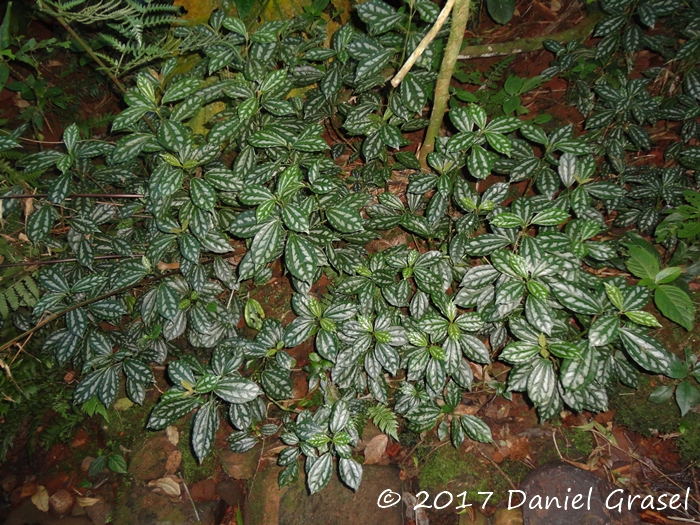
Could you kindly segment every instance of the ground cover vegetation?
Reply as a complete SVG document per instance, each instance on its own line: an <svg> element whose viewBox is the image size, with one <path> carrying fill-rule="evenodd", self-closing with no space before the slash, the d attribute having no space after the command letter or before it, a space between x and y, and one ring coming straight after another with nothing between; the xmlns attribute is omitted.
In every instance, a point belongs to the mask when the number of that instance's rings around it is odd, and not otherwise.
<svg viewBox="0 0 700 525"><path fill-rule="evenodd" d="M6 87L30 94L25 127L4 126L0 142L2 226L0 299L3 417L37 400L47 368L71 368L79 377L71 403L105 415L122 388L133 403L142 404L155 381L152 366L166 365L169 385L150 414L147 427L156 431L191 415L191 448L200 462L210 454L222 418L235 429L228 439L231 450L244 453L268 436L278 435L287 447L279 453L280 485L296 480L303 467L310 493L323 489L335 471L349 488L358 489L363 469L352 453L367 419L397 440L400 427L418 433L437 428L438 438L459 446L464 440L491 441L489 425L463 409L463 395L477 385L504 397L522 391L545 421L565 410L607 411L612 384L636 387L643 372L674 379L651 395L659 403L674 397L683 415L700 403L698 355L676 355L655 337L659 314L688 332L694 328L695 306L690 284L699 271L697 171L700 167L700 3L696 0L608 0L585 5L599 21L592 27L595 45L542 39L553 63L538 78L503 77L508 59L483 75L454 67L471 9L469 1L458 0L445 24L441 5L425 0L361 2L343 24L333 6L318 0L298 18L257 22L217 8L203 24L186 23L180 10L164 2L40 2L37 9L69 30L70 43L11 36L12 3L0 28L0 79L5 85L17 64L37 69L36 53L52 46L81 53L123 96L123 109L111 120L108 136L94 136L89 126L67 125L58 143L37 151L26 140L41 132L46 102L59 103L36 76ZM570 100L585 118L583 129L553 123L547 114L529 114L519 98L557 75L567 80ZM293 287L291 323L275 318L249 291L270 281L276 262ZM302 344L311 350L303 370L322 401L311 406L293 398L294 351ZM504 381L476 379L473 372L500 360L510 368ZM501 24L511 19L513 3L490 1L487 10ZM401 81L395 76L433 27L433 37ZM659 59L644 72L633 70L634 56L643 51ZM664 140L658 123L677 131L679 140ZM451 77L465 84L482 84L484 89L449 88ZM406 149L427 128L420 151Z"/></svg>

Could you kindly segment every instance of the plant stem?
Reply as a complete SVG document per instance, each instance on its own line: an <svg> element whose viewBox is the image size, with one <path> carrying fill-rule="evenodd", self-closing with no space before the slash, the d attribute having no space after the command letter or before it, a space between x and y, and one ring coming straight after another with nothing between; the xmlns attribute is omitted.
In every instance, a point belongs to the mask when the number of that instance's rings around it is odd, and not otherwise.
<svg viewBox="0 0 700 525"><path fill-rule="evenodd" d="M80 45L97 64L100 68L112 81L122 94L127 93L127 89L108 67L100 57L96 55L89 45L79 36L61 16L54 12L46 11L53 16ZM156 129L153 123L152 123L145 114L142 118L153 132L155 133Z"/></svg>
<svg viewBox="0 0 700 525"><path fill-rule="evenodd" d="M396 88L411 69L415 63L434 39L448 17L454 5L456 0L448 0L432 27L409 57L400 70L394 77L391 82L392 86Z"/></svg>
<svg viewBox="0 0 700 525"><path fill-rule="evenodd" d="M435 140L440 130L449 98L449 88L451 79L464 36L471 6L471 0L458 0L455 5L449 37L445 51L436 85L433 108L424 142L421 148L420 159L421 166L424 170L428 170L427 157L434 149Z"/></svg>
<svg viewBox="0 0 700 525"><path fill-rule="evenodd" d="M104 62L94 52L91 48L70 26L62 17L55 13L50 12L54 17L64 28L80 45L86 52L100 67L108 76L119 90L123 93L126 93L126 88L116 76L112 73Z"/></svg>
<svg viewBox="0 0 700 525"><path fill-rule="evenodd" d="M509 42L471 46L463 47L457 59L463 60L532 52L538 50L543 49L543 45L546 40L553 40L562 43L578 39L585 39L593 30L602 17L601 13L596 13L583 22L574 27L559 33L552 35L524 38Z"/></svg>

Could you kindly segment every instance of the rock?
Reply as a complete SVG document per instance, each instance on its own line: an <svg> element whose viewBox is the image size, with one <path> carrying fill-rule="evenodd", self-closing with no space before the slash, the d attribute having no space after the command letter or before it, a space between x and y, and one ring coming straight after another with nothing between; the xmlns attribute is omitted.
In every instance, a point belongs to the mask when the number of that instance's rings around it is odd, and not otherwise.
<svg viewBox="0 0 700 525"><path fill-rule="evenodd" d="M522 512L518 509L498 509L494 515L492 521L492 525L523 525L523 516Z"/></svg>
<svg viewBox="0 0 700 525"><path fill-rule="evenodd" d="M388 444L388 437L384 434L379 434L371 439L366 445L364 452L365 459L364 464L369 465L377 464L381 459L385 452Z"/></svg>
<svg viewBox="0 0 700 525"><path fill-rule="evenodd" d="M133 455L129 464L129 473L144 481L156 479L163 477L166 473L166 467L170 454L177 449L166 436L159 436L147 440L143 444Z"/></svg>
<svg viewBox="0 0 700 525"><path fill-rule="evenodd" d="M467 509L463 514L460 514L459 525L488 525L489 522L487 518L477 510L472 507Z"/></svg>
<svg viewBox="0 0 700 525"><path fill-rule="evenodd" d="M74 503L74 498L72 494L66 490L62 489L54 493L49 499L49 507L52 513L57 516L64 516L70 512Z"/></svg>
<svg viewBox="0 0 700 525"><path fill-rule="evenodd" d="M218 525L223 514L223 508L220 501L215 501L195 503L200 521L198 521L193 508L193 502L185 498L175 498L160 494L147 487L135 487L122 496L115 507L112 523L118 525Z"/></svg>
<svg viewBox="0 0 700 525"><path fill-rule="evenodd" d="M527 499L522 506L523 520L524 525L639 525L640 521L636 511L628 511L625 507L621 513L614 509L607 509L605 505L606 498L616 488L606 481L589 472L565 463L558 462L545 465L530 473L522 483L521 488L527 495ZM545 509L547 496L557 498L562 508L557 508L552 499L549 510ZM573 509L574 497L579 494L583 496L576 502L580 509ZM541 509L536 506L536 496L540 496L542 502ZM590 510L587 508L590 490ZM568 508L564 508L568 496Z"/></svg>
<svg viewBox="0 0 700 525"><path fill-rule="evenodd" d="M396 493L396 498L401 492L402 483L399 469L392 466L363 466L363 477L359 490L355 492L345 486L339 479L335 468L329 484L322 490L310 496L306 487L303 473L298 481L289 486L282 494L280 500L278 521L279 525L326 525L330 523L337 525L402 525L404 505L400 503L387 508L380 508L377 504L380 494L388 489ZM268 487L259 486L257 477L249 498L251 506L261 498ZM258 520L253 513L250 520L251 525L268 525L276 522ZM275 475L270 475L269 490L274 490Z"/></svg>
<svg viewBox="0 0 700 525"><path fill-rule="evenodd" d="M20 506L12 510L3 525L25 525L29 524L34 525L93 525L93 523L88 517L82 516L69 516L61 518L54 518L49 514L41 511L34 506L29 500L25 500Z"/></svg>
<svg viewBox="0 0 700 525"><path fill-rule="evenodd" d="M260 446L256 446L244 454L235 453L229 450L224 450L219 453L219 461L224 471L231 477L238 480L245 480L253 478L256 472L260 455Z"/></svg>
<svg viewBox="0 0 700 525"><path fill-rule="evenodd" d="M83 507L87 515L95 525L105 525L107 521L109 514L110 507L103 498L96 498L99 500L93 504L89 506Z"/></svg>
<svg viewBox="0 0 700 525"><path fill-rule="evenodd" d="M7 474L2 480L2 488L4 492L9 493L13 491L17 487L18 479L16 475L12 474Z"/></svg>
<svg viewBox="0 0 700 525"><path fill-rule="evenodd" d="M287 489L280 489L277 482L279 473L282 469L275 466L264 469L257 475L248 498L249 505L246 509L245 523L252 525L284 525L280 518L280 504L282 495Z"/></svg>
<svg viewBox="0 0 700 525"><path fill-rule="evenodd" d="M226 502L230 507L241 507L245 500L245 489L246 485L240 481L225 480L220 482L216 486L216 491L220 498Z"/></svg>
<svg viewBox="0 0 700 525"><path fill-rule="evenodd" d="M217 499L218 495L216 491L216 482L210 478L196 483L189 488L190 497L195 501L211 501Z"/></svg>
<svg viewBox="0 0 700 525"><path fill-rule="evenodd" d="M167 474L173 474L177 471L180 466L182 462L182 454L180 450L175 450L170 453L166 462L165 470Z"/></svg>

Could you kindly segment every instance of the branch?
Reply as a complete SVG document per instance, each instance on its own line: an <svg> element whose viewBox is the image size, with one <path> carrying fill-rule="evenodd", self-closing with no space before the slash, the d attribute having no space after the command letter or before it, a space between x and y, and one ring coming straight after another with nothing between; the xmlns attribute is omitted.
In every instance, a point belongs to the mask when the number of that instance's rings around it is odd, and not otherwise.
<svg viewBox="0 0 700 525"><path fill-rule="evenodd" d="M456 0L448 0L439 15L432 27L409 57L400 70L394 77L391 82L392 85L395 89L401 82L406 75L425 50L435 38L447 19L454 5Z"/></svg>
<svg viewBox="0 0 700 525"><path fill-rule="evenodd" d="M592 15L584 22L567 30L553 35L524 38L509 42L490 44L471 46L464 47L457 58L461 60L525 53L543 49L543 45L546 40L554 40L561 43L568 42L579 39L585 39L593 30L602 17L602 13L597 13Z"/></svg>
<svg viewBox="0 0 700 525"><path fill-rule="evenodd" d="M114 194L104 193L102 194L96 193L94 194L71 194L65 198L67 199L76 198L115 198L138 199L144 198L144 194ZM43 198L47 198L49 194L18 194L16 195L6 195L0 196L0 200L7 199L24 199Z"/></svg>
<svg viewBox="0 0 700 525"><path fill-rule="evenodd" d="M420 161L422 169L428 169L427 157L434 149L434 143L440 129L449 98L449 88L451 79L465 32L472 0L459 0L456 5L449 36L436 85L433 108L425 138L420 154Z"/></svg>

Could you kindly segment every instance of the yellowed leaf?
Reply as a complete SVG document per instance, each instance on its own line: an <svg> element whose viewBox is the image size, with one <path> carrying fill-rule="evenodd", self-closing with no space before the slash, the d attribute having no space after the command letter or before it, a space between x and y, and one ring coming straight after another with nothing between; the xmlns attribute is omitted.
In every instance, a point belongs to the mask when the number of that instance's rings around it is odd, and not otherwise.
<svg viewBox="0 0 700 525"><path fill-rule="evenodd" d="M99 498L85 497L77 497L76 500L79 506L82 507L88 507L93 505L99 502L100 500Z"/></svg>
<svg viewBox="0 0 700 525"><path fill-rule="evenodd" d="M31 498L32 503L42 512L49 512L49 496L47 491L44 486L39 485L35 494Z"/></svg>
<svg viewBox="0 0 700 525"><path fill-rule="evenodd" d="M122 411L126 410L132 407L134 404L131 400L125 397L119 399L115 402L113 406L115 410Z"/></svg>
<svg viewBox="0 0 700 525"><path fill-rule="evenodd" d="M217 9L222 7L222 3L221 0L175 0L173 5L183 7L186 11L181 18L190 22L194 25L208 22L209 19L212 12Z"/></svg>

